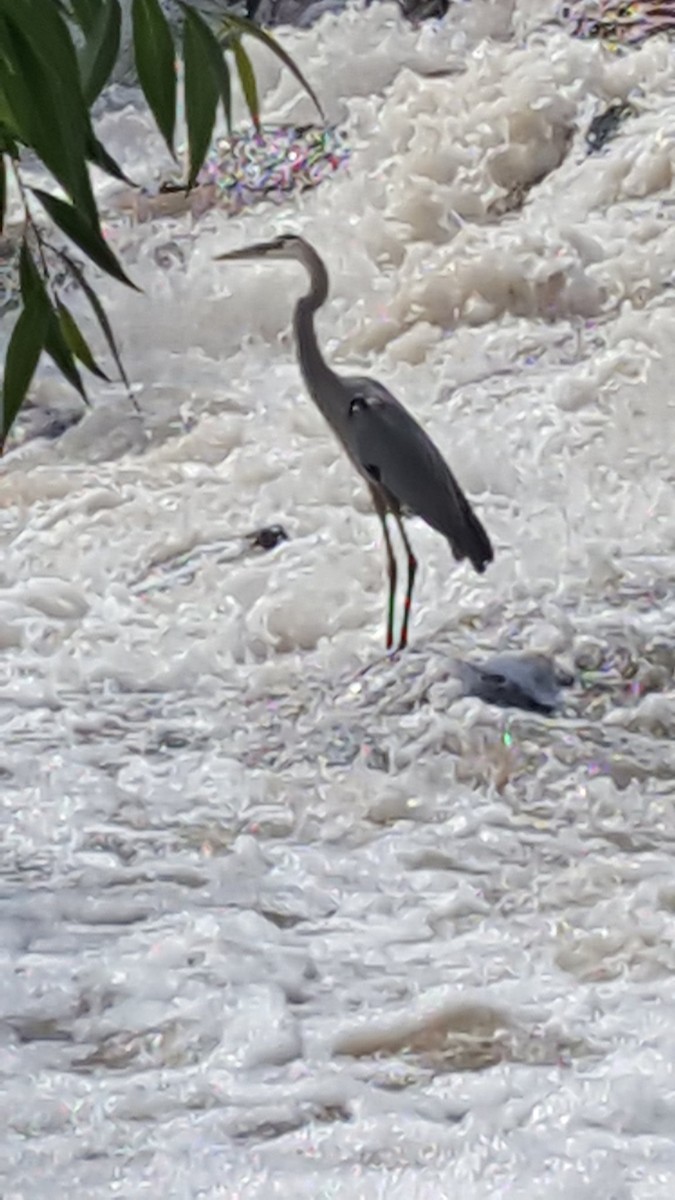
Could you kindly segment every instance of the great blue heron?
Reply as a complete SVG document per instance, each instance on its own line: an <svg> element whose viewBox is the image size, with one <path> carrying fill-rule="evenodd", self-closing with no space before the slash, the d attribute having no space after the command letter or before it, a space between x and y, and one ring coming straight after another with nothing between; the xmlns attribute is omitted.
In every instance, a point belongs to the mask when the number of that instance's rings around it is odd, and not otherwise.
<svg viewBox="0 0 675 1200"><path fill-rule="evenodd" d="M354 466L367 483L382 526L387 556L389 591L386 642L387 651L392 649L397 568L386 518L390 513L398 525L407 555L408 577L398 650L406 648L417 563L403 524L402 515L417 515L448 539L455 560L469 559L477 572L482 573L494 556L490 540L438 449L414 418L379 382L363 376L337 376L323 359L316 340L313 317L328 296L328 276L324 263L311 245L296 235L283 235L267 242L256 244L218 256L218 260L280 259L300 261L310 275L310 291L295 305L294 330L301 371L309 393L343 445Z"/></svg>

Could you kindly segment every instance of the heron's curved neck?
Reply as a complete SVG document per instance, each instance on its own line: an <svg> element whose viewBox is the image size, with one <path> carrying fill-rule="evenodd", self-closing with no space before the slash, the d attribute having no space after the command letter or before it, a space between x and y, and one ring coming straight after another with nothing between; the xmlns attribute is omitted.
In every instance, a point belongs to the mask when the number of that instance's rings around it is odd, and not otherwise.
<svg viewBox="0 0 675 1200"><path fill-rule="evenodd" d="M307 387L315 401L322 411L326 412L328 398L331 393L331 385L338 382L337 377L325 361L318 346L314 324L314 314L324 303L328 295L328 276L325 266L317 254L308 247L302 260L310 276L310 291L297 302L294 315L294 331L301 370Z"/></svg>

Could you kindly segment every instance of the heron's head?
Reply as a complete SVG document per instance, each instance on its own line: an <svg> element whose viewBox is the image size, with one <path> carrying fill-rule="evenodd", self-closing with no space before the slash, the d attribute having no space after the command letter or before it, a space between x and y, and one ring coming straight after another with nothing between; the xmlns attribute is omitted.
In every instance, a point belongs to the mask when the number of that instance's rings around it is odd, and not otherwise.
<svg viewBox="0 0 675 1200"><path fill-rule="evenodd" d="M215 261L224 261L270 259L298 260L304 262L310 249L306 242L298 236L288 234L277 237L267 242L258 243L217 256Z"/></svg>

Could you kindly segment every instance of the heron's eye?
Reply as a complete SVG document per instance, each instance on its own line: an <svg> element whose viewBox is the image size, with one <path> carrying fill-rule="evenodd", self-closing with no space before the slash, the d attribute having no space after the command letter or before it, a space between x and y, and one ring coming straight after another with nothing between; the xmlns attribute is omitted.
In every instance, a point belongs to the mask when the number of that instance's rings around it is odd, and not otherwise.
<svg viewBox="0 0 675 1200"><path fill-rule="evenodd" d="M357 412L362 411L367 408L368 404L365 396L361 394L354 396L350 405L350 416Z"/></svg>

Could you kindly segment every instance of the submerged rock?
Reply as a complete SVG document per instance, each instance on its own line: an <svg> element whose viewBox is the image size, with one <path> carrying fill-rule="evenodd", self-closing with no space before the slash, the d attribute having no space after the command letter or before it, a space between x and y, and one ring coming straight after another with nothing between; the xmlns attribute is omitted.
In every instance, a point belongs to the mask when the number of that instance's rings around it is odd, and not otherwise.
<svg viewBox="0 0 675 1200"><path fill-rule="evenodd" d="M560 670L550 658L538 653L514 653L495 655L482 664L468 661L458 661L456 665L457 674L465 689L465 694L476 696L487 703L495 704L502 707L516 707L529 711L549 715L555 713L562 703L561 688L573 684L572 676Z"/></svg>
<svg viewBox="0 0 675 1200"><path fill-rule="evenodd" d="M326 13L343 11L347 6L348 0L249 0L246 9L248 15L262 26L273 27L283 24L291 25L300 28L308 28ZM447 13L451 0L397 0L400 10L407 19L414 23L429 19L439 19Z"/></svg>
<svg viewBox="0 0 675 1200"><path fill-rule="evenodd" d="M38 437L51 441L56 440L81 421L85 413L78 397L69 405L45 405L27 404L17 421L10 445L21 445Z"/></svg>
<svg viewBox="0 0 675 1200"><path fill-rule="evenodd" d="M626 118L634 113L633 106L620 101L610 104L600 113L593 118L586 134L585 139L588 149L588 153L597 153L616 135L621 125Z"/></svg>
<svg viewBox="0 0 675 1200"><path fill-rule="evenodd" d="M197 544L186 550L155 561L131 583L131 591L144 595L152 591L166 592L175 587L185 587L192 583L199 570L205 563L216 564L234 563L253 550L270 551L283 542L290 540L286 531L279 523L254 530L242 535L234 534L223 541Z"/></svg>
<svg viewBox="0 0 675 1200"><path fill-rule="evenodd" d="M247 535L250 540L252 546L263 550L268 551L274 548L282 542L289 540L288 534L281 525L276 524L258 529Z"/></svg>

